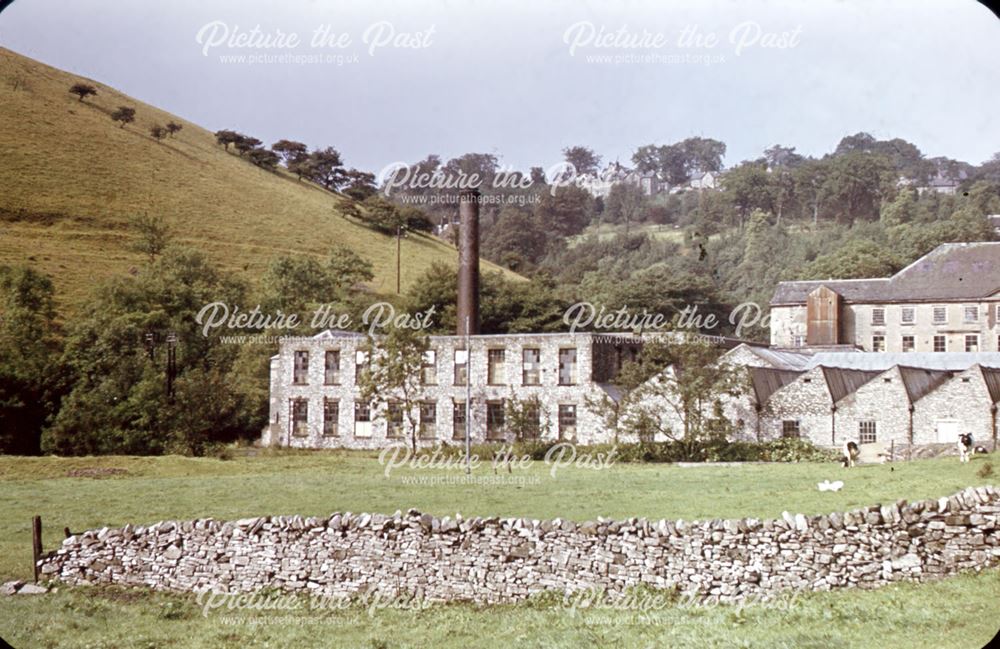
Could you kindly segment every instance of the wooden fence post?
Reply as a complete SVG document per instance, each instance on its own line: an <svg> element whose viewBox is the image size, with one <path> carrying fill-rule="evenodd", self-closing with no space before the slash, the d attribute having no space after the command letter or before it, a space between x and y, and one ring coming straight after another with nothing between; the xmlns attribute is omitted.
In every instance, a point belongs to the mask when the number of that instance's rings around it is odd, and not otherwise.
<svg viewBox="0 0 1000 649"><path fill-rule="evenodd" d="M34 580L36 584L39 579L39 568L38 563L41 558L43 552L42 547L42 526L41 517L36 515L32 520L33 568Z"/></svg>

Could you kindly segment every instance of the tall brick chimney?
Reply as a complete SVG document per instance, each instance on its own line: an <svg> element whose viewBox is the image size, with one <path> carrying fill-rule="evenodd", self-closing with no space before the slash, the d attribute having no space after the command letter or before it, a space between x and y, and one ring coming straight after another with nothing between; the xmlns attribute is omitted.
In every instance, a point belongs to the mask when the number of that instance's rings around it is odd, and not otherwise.
<svg viewBox="0 0 1000 649"><path fill-rule="evenodd" d="M461 336L479 334L480 328L479 299L479 189L462 190L459 199L460 234L459 243L459 260L457 290L457 334Z"/></svg>

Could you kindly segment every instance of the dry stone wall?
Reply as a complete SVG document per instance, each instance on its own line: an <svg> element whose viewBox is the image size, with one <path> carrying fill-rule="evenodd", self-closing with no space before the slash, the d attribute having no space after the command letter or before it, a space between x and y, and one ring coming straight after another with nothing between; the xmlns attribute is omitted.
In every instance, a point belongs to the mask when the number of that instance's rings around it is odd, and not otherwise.
<svg viewBox="0 0 1000 649"><path fill-rule="evenodd" d="M576 591L601 588L612 597L638 585L676 589L685 597L704 602L763 599L789 589L816 591L845 587L871 588L901 580L927 580L1000 563L1000 490L990 486L968 489L940 500L906 501L817 517L786 513L778 520L739 519L690 522L640 519L587 521L438 517L412 510L394 515L337 513L329 517L274 516L223 522L207 519L93 530L73 536L39 562L43 577L78 585L110 583L179 591L251 592L268 586L330 597L356 597L376 591L396 595L418 595L435 601L517 602L543 590Z"/></svg>

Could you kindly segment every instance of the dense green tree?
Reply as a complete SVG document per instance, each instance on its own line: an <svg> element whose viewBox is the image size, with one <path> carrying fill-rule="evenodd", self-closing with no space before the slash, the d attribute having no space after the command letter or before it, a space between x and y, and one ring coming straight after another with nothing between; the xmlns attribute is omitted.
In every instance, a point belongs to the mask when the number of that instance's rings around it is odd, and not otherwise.
<svg viewBox="0 0 1000 649"><path fill-rule="evenodd" d="M592 174L597 173L601 160L601 156L595 153L592 149L582 146L573 146L562 149L564 160L569 164L573 165L577 175Z"/></svg>
<svg viewBox="0 0 1000 649"><path fill-rule="evenodd" d="M889 160L882 155L853 151L833 158L829 161L827 176L822 186L820 199L828 211L832 212L837 222L850 224L858 220L872 221L877 219L882 201L893 198L896 176Z"/></svg>
<svg viewBox="0 0 1000 649"><path fill-rule="evenodd" d="M594 209L592 196L585 190L576 186L563 186L542 194L538 203L535 208L535 216L549 231L562 236L569 236L580 233L591 221Z"/></svg>
<svg viewBox="0 0 1000 649"><path fill-rule="evenodd" d="M203 253L181 248L170 248L134 276L116 277L100 287L69 333L62 362L72 371L73 385L52 425L43 433L43 450L62 454L204 452L208 442L228 441L242 434L256 434L263 422L246 415L255 411L246 403L237 378L210 381L212 375L230 375L239 347L221 343L220 329L204 330L194 317L208 304L240 305L246 290L240 283L214 268ZM225 409L229 416L211 420L212 429L192 430L190 423L181 423L191 409L203 409L206 403L237 403ZM176 355L175 395L168 393L166 352L173 338ZM181 386L211 384L223 391L207 395Z"/></svg>
<svg viewBox="0 0 1000 649"><path fill-rule="evenodd" d="M485 257L502 262L506 259L508 263L504 263L514 270L523 270L540 261L546 252L548 244L548 231L531 211L514 205L509 205L502 209L497 222L488 231L483 241L483 253Z"/></svg>
<svg viewBox="0 0 1000 649"><path fill-rule="evenodd" d="M15 268L0 266L0 379L0 454L35 454L39 452L42 429L49 417L54 414L66 387L66 379L60 360L60 332L56 323L53 285L49 278L27 267Z"/></svg>
<svg viewBox="0 0 1000 649"><path fill-rule="evenodd" d="M837 250L819 257L802 271L800 279L845 279L885 277L891 275L901 267L901 262L883 247L870 240L859 239L850 241Z"/></svg>

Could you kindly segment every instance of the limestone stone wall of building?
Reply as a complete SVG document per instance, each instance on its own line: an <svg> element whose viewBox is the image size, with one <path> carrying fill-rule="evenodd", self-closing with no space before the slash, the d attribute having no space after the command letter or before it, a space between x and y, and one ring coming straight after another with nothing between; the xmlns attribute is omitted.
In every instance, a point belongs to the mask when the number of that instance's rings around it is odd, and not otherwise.
<svg viewBox="0 0 1000 649"><path fill-rule="evenodd" d="M855 303L842 305L841 324L842 344L856 345L867 351L873 351L873 336L883 336L886 352L903 352L903 336L912 336L915 352L934 352L934 335L945 336L945 351L966 352L965 335L978 335L978 351L1000 351L1000 321L997 317L998 302L992 299L985 301L943 302L931 303ZM776 347L795 347L796 337L806 337L807 317L805 305L773 305L770 312L771 344ZM913 323L903 323L903 308L913 309ZM966 319L965 307L975 307L979 315L975 320ZM884 319L880 322L873 320L873 310L877 308L883 309ZM935 321L935 309L944 308L945 317L944 321Z"/></svg>
<svg viewBox="0 0 1000 649"><path fill-rule="evenodd" d="M783 421L799 421L800 437L820 446L834 446L832 433L833 419L831 415L832 398L828 390L822 368L816 367L804 373L794 381L774 392L762 409L760 420L761 439L766 441L780 438L783 431Z"/></svg>
<svg viewBox="0 0 1000 649"><path fill-rule="evenodd" d="M846 396L837 403L834 446L842 445L846 441L860 442L860 430L862 422L875 422L876 443L909 444L910 422L909 398L898 367L893 367L863 385L854 392Z"/></svg>
<svg viewBox="0 0 1000 649"><path fill-rule="evenodd" d="M892 503L815 517L785 512L776 520L740 519L690 522L640 519L586 521L436 517L413 510L392 515L336 513L329 517L274 516L223 522L206 519L93 530L71 536L39 562L42 578L76 585L113 584L177 591L252 592L266 587L334 597L354 597L371 591L422 596L431 601L517 602L543 591L571 592L599 588L614 596L640 585L672 590L702 602L738 602L748 598L765 598L790 589L821 591L845 587L874 588L891 582L928 580L1000 564L1000 490L986 485L936 500Z"/></svg>
<svg viewBox="0 0 1000 649"><path fill-rule="evenodd" d="M476 336L471 339L472 442L487 442L487 403L513 399L523 400L536 397L540 400L543 439L560 439L559 405L573 405L576 412L575 432L563 431L562 438L584 444L609 441L600 418L586 405L605 394L591 379L593 346L589 334ZM409 440L409 431L399 438L388 436L384 405L372 408L370 434L362 436L355 424L355 404L362 397L357 382L356 353L366 347L366 337L356 335L335 335L325 338L306 339L295 345L282 345L280 353L271 360L271 391L269 425L262 439L265 443L302 448L345 448L374 449ZM436 421L429 434L417 441L422 446L464 443L464 425L455 426L455 402L465 404L467 392L466 386L455 382L455 351L464 348L465 340L454 336L433 336L430 347L435 351L435 381L421 387L419 400L435 403ZM540 354L540 385L525 385L523 379L522 352L526 348L538 349ZM570 385L559 384L559 349L576 349L576 380ZM493 386L487 380L487 354L490 349L505 350L504 377ZM304 435L293 435L291 421L291 401L303 398L308 404L308 424ZM337 384L325 383L325 352L336 349L340 355L340 377ZM308 380L302 385L292 381L295 351L309 352ZM325 399L338 404L336 434L323 435L323 411ZM420 421L416 406L412 414L413 422Z"/></svg>
<svg viewBox="0 0 1000 649"><path fill-rule="evenodd" d="M994 439L995 416L991 397L979 366L974 366L968 370L961 372L916 402L914 412L914 444L944 443L958 441L950 437L952 433L971 433L976 444L992 443ZM953 425L955 429L945 430L945 423Z"/></svg>

